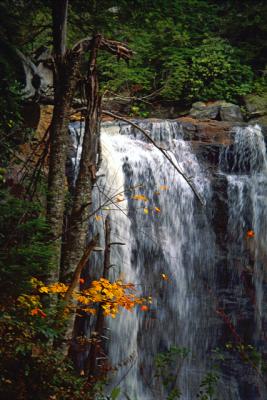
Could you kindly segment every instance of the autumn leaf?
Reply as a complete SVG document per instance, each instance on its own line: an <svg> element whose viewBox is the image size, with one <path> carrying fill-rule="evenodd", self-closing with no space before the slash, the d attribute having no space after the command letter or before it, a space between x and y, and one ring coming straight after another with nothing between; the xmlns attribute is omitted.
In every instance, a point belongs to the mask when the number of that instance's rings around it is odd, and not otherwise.
<svg viewBox="0 0 267 400"><path fill-rule="evenodd" d="M147 200L148 202L148 198L144 195L140 194L135 194L137 195L133 195L132 198L132 199L137 200L141 200L146 202Z"/></svg>
<svg viewBox="0 0 267 400"><path fill-rule="evenodd" d="M163 280L167 281L169 279L167 275L163 273L162 272L161 276Z"/></svg>
<svg viewBox="0 0 267 400"><path fill-rule="evenodd" d="M254 238L255 236L255 234L253 230L248 230L246 234L246 237L249 238Z"/></svg>
<svg viewBox="0 0 267 400"><path fill-rule="evenodd" d="M170 188L166 185L161 185L160 188L160 190L167 190Z"/></svg>
<svg viewBox="0 0 267 400"><path fill-rule="evenodd" d="M46 286L41 286L43 287L39 288L39 292L42 293L49 293L49 288Z"/></svg>
<svg viewBox="0 0 267 400"><path fill-rule="evenodd" d="M84 284L85 282L86 281L82 278L79 279L80 284Z"/></svg>
<svg viewBox="0 0 267 400"><path fill-rule="evenodd" d="M97 221L99 221L103 218L99 215L95 215L96 222Z"/></svg>
<svg viewBox="0 0 267 400"><path fill-rule="evenodd" d="M159 213L161 212L161 209L158 207L154 207L154 210Z"/></svg>
<svg viewBox="0 0 267 400"><path fill-rule="evenodd" d="M148 207L147 209L145 206L144 211L144 213L147 214L149 213Z"/></svg>
<svg viewBox="0 0 267 400"><path fill-rule="evenodd" d="M146 305L142 305L141 307L141 311L145 311L143 312L148 311L148 306Z"/></svg>
<svg viewBox="0 0 267 400"><path fill-rule="evenodd" d="M118 195L116 198L116 202L120 202L124 201L124 196L122 195Z"/></svg>
<svg viewBox="0 0 267 400"><path fill-rule="evenodd" d="M38 315L42 317L40 318L44 318L48 316L39 308L34 308L36 309L32 309L30 313L32 316Z"/></svg>

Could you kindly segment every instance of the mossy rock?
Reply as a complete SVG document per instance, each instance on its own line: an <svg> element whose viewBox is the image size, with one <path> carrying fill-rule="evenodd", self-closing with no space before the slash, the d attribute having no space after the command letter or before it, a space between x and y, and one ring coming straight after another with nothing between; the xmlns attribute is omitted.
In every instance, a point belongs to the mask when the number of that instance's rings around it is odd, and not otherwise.
<svg viewBox="0 0 267 400"><path fill-rule="evenodd" d="M248 119L261 117L267 115L267 91L265 94L259 95L252 94L245 96L244 100L248 115Z"/></svg>

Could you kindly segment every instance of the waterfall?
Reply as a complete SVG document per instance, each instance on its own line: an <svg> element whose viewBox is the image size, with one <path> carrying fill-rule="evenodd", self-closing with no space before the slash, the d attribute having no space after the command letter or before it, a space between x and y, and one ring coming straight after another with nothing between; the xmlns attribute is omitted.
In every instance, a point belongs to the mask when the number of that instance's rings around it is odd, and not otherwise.
<svg viewBox="0 0 267 400"><path fill-rule="evenodd" d="M267 162L265 141L260 127L257 125L234 129L234 143L221 153L220 165L226 176L227 182L228 223L227 230L227 265L231 280L228 287L231 291L234 307L230 312L237 330L244 342L266 352L266 299L267 289L266 285L267 237ZM254 385L245 383L246 389L242 389L247 393L239 395L243 399L256 399L265 398L266 387L262 389L262 381L258 375L256 379L257 383L255 389L255 378ZM248 375L247 381L251 380L251 371L247 371ZM257 367L261 372L261 366L259 362Z"/></svg>
<svg viewBox="0 0 267 400"><path fill-rule="evenodd" d="M177 360L171 371L177 374L176 382L181 390L181 400L192 400L196 398L201 381L214 365L212 355L217 346L224 352L226 341L231 342L232 338L227 325L217 313L218 309L224 309L243 341L264 350L264 332L266 309L266 294L264 266L266 258L267 208L266 148L261 130L258 126L237 128L233 132L233 144L221 149L220 161L214 174L208 171L198 159L188 140L184 140L182 126L176 121L143 121L138 123L164 148L175 163L192 179L197 190L207 204L202 208L187 183L174 169L164 155L144 138L141 132L127 124L103 123L101 135L103 160L94 195L94 209L109 201L109 207L103 206L93 228L101 232L103 242L103 220L108 213L111 217L112 241L124 243L124 245L112 246L110 276L111 281L120 278L127 282L132 282L143 296L152 296L152 304L145 313L139 307L132 313L124 312L114 320L108 320L107 350L110 361L118 370L112 379L110 388L118 385L121 389L121 399L141 400L166 399L166 392L154 377L155 373L154 362L157 355L168 350L173 346L188 349L189 353L183 362ZM227 354L219 374L217 399L242 400L261 399L262 389L257 374L233 355ZM217 202L217 188L222 182L226 182L221 205ZM225 227L214 217L223 212L225 216ZM95 275L101 258L99 254L93 260ZM72 126L72 136L77 136L77 123ZM144 195L147 201L135 199L135 195ZM255 238L246 237L248 231L254 232ZM76 175L80 151L76 158Z"/></svg>

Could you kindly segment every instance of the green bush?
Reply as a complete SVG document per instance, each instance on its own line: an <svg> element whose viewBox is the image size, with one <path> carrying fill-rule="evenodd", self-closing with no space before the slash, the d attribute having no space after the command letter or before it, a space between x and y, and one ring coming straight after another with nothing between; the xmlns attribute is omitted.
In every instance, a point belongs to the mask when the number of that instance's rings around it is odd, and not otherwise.
<svg viewBox="0 0 267 400"><path fill-rule="evenodd" d="M211 38L203 40L202 44L194 49L187 87L187 96L190 101L201 100L211 100L222 99L230 101L234 101L241 96L251 92L253 88L253 74L252 70L249 66L241 64L237 50L231 46L228 42L220 38Z"/></svg>

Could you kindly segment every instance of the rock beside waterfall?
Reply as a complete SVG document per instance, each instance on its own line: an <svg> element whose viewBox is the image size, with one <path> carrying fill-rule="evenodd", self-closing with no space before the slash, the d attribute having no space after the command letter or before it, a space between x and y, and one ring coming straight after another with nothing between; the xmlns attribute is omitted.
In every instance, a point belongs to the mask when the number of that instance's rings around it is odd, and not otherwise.
<svg viewBox="0 0 267 400"><path fill-rule="evenodd" d="M231 103L225 103L220 105L220 118L222 121L237 122L242 122L243 120L243 116L241 110L239 106Z"/></svg>
<svg viewBox="0 0 267 400"><path fill-rule="evenodd" d="M190 112L190 116L197 119L202 120L208 119L224 121L235 122L242 122L243 118L241 110L239 106L235 104L222 101L216 101L212 102L197 102L192 105Z"/></svg>
<svg viewBox="0 0 267 400"><path fill-rule="evenodd" d="M201 103L200 101L193 104L189 114L192 117L200 120L207 119L218 119L219 109L219 105L215 102L210 104L202 102Z"/></svg>
<svg viewBox="0 0 267 400"><path fill-rule="evenodd" d="M267 93L262 95L257 95L251 94L244 97L245 104L249 119L262 117L263 116L267 115Z"/></svg>
<svg viewBox="0 0 267 400"><path fill-rule="evenodd" d="M236 125L231 122L226 121L206 120L198 120L194 118L190 117L183 117L176 119L181 125L183 132L183 136L185 140L200 141L204 143L228 145L232 142L232 128Z"/></svg>
<svg viewBox="0 0 267 400"><path fill-rule="evenodd" d="M248 118L249 119L249 123L254 124L259 124L265 126L267 126L267 93L260 95L256 95L252 94L245 96L244 100Z"/></svg>

